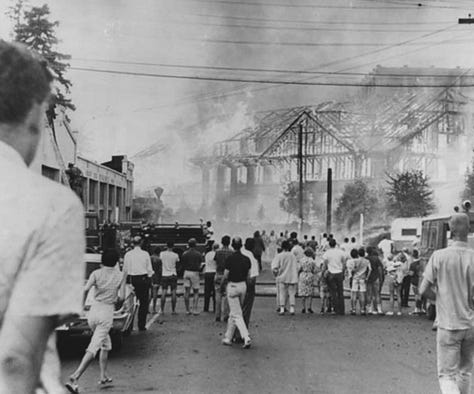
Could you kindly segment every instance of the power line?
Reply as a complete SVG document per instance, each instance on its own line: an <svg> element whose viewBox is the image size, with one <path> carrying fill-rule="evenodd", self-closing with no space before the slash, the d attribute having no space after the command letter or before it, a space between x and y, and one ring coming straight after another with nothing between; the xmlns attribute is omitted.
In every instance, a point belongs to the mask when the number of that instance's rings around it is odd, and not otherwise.
<svg viewBox="0 0 474 394"><path fill-rule="evenodd" d="M222 99L246 93L245 86L230 90L217 91L210 93L187 96L180 101L153 107L146 108L146 110L150 110L169 107L175 105L181 105L191 103L197 100L201 101L205 101L217 98ZM356 59L360 57L365 57L369 55L382 52L396 47L403 46L404 42L401 42L396 45L388 47L384 49L378 49L358 55L337 60L320 65L317 67L325 67L347 61ZM374 60L366 63L354 66L348 66L338 71L342 72L374 64L381 61L385 61L402 55L398 53L393 55L384 57L383 59ZM277 85L268 85L261 87L256 87L250 90L251 93L259 92L280 87ZM437 34L445 31L455 26L455 25L444 28L408 41L424 38L427 36ZM431 45L427 45L422 48L418 48L402 53L405 55L409 53L416 52L430 48L435 45L441 44L442 43ZM461 35L456 35L455 39L466 35L465 34ZM447 43L449 40L445 40Z"/></svg>
<svg viewBox="0 0 474 394"><path fill-rule="evenodd" d="M305 42L269 41L261 41L239 40L231 40L207 38L202 39L186 38L185 41L202 42L220 44L245 45L268 46L282 46L305 47L385 47L388 45L392 45L397 43L380 43L358 42L349 43L345 42L333 42L325 43ZM438 42L426 42L424 43L407 43L406 46L419 46L425 44L435 44ZM460 41L458 42L451 42L451 44L468 43L467 41Z"/></svg>
<svg viewBox="0 0 474 394"><path fill-rule="evenodd" d="M412 10L424 8L456 9L461 9L465 10L468 8L462 7L452 6L432 5L424 4L420 2L416 2L409 4L393 6L349 6L329 4L288 4L272 2L259 2L247 1L225 0L199 0L199 3L221 4L225 5L236 6L272 7L285 8L310 9L332 9L357 11L374 10ZM189 0L182 0L180 1L191 3L197 3L197 1Z"/></svg>
<svg viewBox="0 0 474 394"><path fill-rule="evenodd" d="M418 22L395 22L391 21L381 22L357 21L345 21L323 20L306 20L284 19L264 18L241 16L229 16L206 14L199 13L195 14L185 14L185 15L202 17L213 18L248 21L263 22L293 23L309 24L342 25L374 25L381 26L392 25L396 26L401 25L447 25L453 22L449 20L444 21Z"/></svg>
<svg viewBox="0 0 474 394"><path fill-rule="evenodd" d="M259 30L293 31L301 32L316 31L352 32L389 33L407 33L428 32L432 30L426 29L391 29L369 28L348 28L326 27L313 27L291 26L258 25L224 23L215 23L188 21L165 21L165 23L182 24L187 26L191 24L194 25L214 27L233 28L241 28Z"/></svg>
<svg viewBox="0 0 474 394"><path fill-rule="evenodd" d="M71 70L91 72L122 75L161 78L180 79L225 82L233 82L257 84L301 85L308 86L333 86L356 87L376 87L399 88L443 88L450 87L453 85L439 84L394 84L358 83L350 83L346 82L342 83L332 82L321 82L299 81L277 80L252 79L232 78L224 78L207 76L168 74L148 73L123 71L107 69L100 69L84 67L70 67ZM472 84L459 84L458 87L474 87L474 83Z"/></svg>
<svg viewBox="0 0 474 394"><path fill-rule="evenodd" d="M224 71L252 72L294 74L322 75L323 76L368 76L368 73L356 72L321 71L315 71L291 69L269 69L246 67L236 67L216 66L200 65L178 64L170 64L149 62L112 60L88 58L74 58L74 60L89 62L129 65L150 66L166 68L191 69L203 70ZM452 74L416 74L412 73L408 74L398 73L377 73L376 75L380 77L407 78L405 77L428 78L439 77L439 78L456 76Z"/></svg>

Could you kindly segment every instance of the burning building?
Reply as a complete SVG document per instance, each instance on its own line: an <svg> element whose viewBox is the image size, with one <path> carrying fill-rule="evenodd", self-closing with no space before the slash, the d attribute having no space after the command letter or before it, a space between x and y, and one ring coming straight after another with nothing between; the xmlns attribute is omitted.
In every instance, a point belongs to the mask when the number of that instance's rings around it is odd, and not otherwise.
<svg viewBox="0 0 474 394"><path fill-rule="evenodd" d="M361 178L373 183L384 183L386 174L413 169L422 170L434 184L443 184L459 177L468 165L472 152L473 116L467 87L473 76L468 70L428 68L387 68L378 66L364 78L364 87L347 102L326 102L315 105L259 112L255 116L255 128L239 130L233 137L215 144L212 155L197 157L192 161L202 169L203 202L227 200L237 207L230 213L238 219L255 213L255 202L277 209L281 185L299 179L298 163L302 156L304 186L318 196L325 192L327 168L332 168L335 192L341 191L346 183Z"/></svg>

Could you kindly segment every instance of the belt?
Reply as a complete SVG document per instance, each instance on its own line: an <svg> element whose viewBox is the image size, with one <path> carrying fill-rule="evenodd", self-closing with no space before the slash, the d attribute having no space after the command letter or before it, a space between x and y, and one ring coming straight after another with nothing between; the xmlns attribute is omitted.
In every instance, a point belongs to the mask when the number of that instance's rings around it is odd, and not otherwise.
<svg viewBox="0 0 474 394"><path fill-rule="evenodd" d="M148 274L142 274L140 275L128 275L129 277L134 278L139 278L148 277Z"/></svg>

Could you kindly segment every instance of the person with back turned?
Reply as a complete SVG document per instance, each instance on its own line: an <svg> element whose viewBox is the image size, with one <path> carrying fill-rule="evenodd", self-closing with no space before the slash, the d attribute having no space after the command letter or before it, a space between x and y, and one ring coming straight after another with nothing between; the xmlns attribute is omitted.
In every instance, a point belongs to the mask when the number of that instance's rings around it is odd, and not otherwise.
<svg viewBox="0 0 474 394"><path fill-rule="evenodd" d="M60 376L60 365L55 346L54 330L72 315L82 313L82 303L85 267L83 261L85 247L83 207L77 196L71 190L32 171L28 167L32 163L44 129L45 112L50 97L52 77L43 60L19 44L10 44L0 39L0 247L3 252L0 273L0 393L19 394L46 393L60 393L64 391Z"/></svg>
<svg viewBox="0 0 474 394"><path fill-rule="evenodd" d="M436 318L437 330L437 361L439 385L443 394L459 393L466 394L470 392L474 353L474 250L468 247L467 240L469 229L469 218L466 214L456 213L451 217L450 228L453 240L452 244L446 248L434 252L431 257L425 269L423 278L420 288L420 294L436 301L437 314Z"/></svg>
<svg viewBox="0 0 474 394"><path fill-rule="evenodd" d="M139 301L138 320L138 327L140 331L145 331L149 304L149 291L151 284L151 277L153 276L154 272L152 267L150 255L145 251L141 249L141 237L137 236L133 239L134 248L125 254L124 259L123 273L125 280L132 284L136 295Z"/></svg>
<svg viewBox="0 0 474 394"><path fill-rule="evenodd" d="M242 245L242 241L240 237L235 237L232 242L232 246L235 252L227 258L225 265L224 277L228 281L227 290L227 297L230 309L230 313L226 332L222 343L229 346L232 345L232 340L236 327L239 331L241 337L244 341L243 348L249 348L251 344L251 340L249 334L248 329L243 317L242 308L247 288L247 284L251 267L251 262L249 258L241 253Z"/></svg>

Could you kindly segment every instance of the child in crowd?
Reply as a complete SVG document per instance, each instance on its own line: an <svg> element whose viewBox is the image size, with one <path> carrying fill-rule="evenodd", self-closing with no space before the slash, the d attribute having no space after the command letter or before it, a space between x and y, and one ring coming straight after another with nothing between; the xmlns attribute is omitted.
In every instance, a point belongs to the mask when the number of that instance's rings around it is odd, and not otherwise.
<svg viewBox="0 0 474 394"><path fill-rule="evenodd" d="M403 279L405 275L404 270L403 254L401 254L399 258L395 259L391 254L387 258L387 263L386 268L387 274L386 278L388 285L389 289L390 301L390 310L385 314L391 317L394 313L394 300L395 294L397 297L398 310L397 314L398 316L402 315L401 290L401 286Z"/></svg>
<svg viewBox="0 0 474 394"><path fill-rule="evenodd" d="M323 274L324 262L320 255L316 253L315 262L316 269L315 270L314 281L315 285L314 288L319 294L321 301L321 309L320 313L324 314L329 311L329 290L326 278Z"/></svg>
<svg viewBox="0 0 474 394"><path fill-rule="evenodd" d="M358 250L353 248L350 253L351 258L348 262L348 266L350 277L352 278L351 297L351 315L356 315L356 308L357 300L359 300L360 310L361 315L366 315L366 281L371 269L370 262L365 257L365 251L363 247Z"/></svg>

